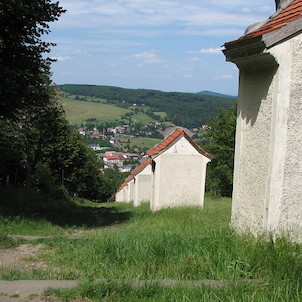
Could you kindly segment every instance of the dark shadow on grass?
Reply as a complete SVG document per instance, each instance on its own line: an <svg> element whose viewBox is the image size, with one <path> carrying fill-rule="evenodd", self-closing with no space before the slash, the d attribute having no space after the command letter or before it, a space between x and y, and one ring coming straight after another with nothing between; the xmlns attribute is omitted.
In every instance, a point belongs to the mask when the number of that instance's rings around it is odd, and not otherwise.
<svg viewBox="0 0 302 302"><path fill-rule="evenodd" d="M5 193L0 196L0 215L6 217L13 219L28 218L37 220L42 219L56 225L70 227L70 226L99 227L109 226L113 224L120 223L127 221L132 217L132 213L128 211L123 211L109 204L105 206L101 206L96 203L95 206L91 206L80 205L68 199L57 200L47 197L35 192L27 192L21 191L17 192L5 191L7 192L0 191L0 194Z"/></svg>

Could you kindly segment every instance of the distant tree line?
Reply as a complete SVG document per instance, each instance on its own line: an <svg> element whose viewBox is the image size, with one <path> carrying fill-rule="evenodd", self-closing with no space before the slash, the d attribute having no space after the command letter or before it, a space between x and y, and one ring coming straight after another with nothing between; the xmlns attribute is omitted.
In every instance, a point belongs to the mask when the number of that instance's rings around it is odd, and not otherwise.
<svg viewBox="0 0 302 302"><path fill-rule="evenodd" d="M128 104L136 104L140 105L144 104L152 108L153 111L166 112L168 120L179 126L184 126L190 128L198 127L202 124L207 124L213 116L217 115L220 108L230 108L234 103L234 98L189 93L169 92L164 92L155 90L139 89L130 89L108 86L86 85L60 85L59 88L63 91L70 94L100 98L106 99L119 104L124 107Z"/></svg>

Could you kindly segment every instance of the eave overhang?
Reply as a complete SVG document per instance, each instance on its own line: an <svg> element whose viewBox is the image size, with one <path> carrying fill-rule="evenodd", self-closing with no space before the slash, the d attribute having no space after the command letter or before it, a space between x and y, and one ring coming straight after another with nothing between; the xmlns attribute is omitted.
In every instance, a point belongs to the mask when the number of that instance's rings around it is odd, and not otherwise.
<svg viewBox="0 0 302 302"><path fill-rule="evenodd" d="M275 59L270 53L266 52L267 47L261 36L258 36L253 38L245 40L238 41L237 43L226 43L223 52L226 57L226 61L229 61L235 63L239 69L246 68L269 65L273 65L277 64Z"/></svg>

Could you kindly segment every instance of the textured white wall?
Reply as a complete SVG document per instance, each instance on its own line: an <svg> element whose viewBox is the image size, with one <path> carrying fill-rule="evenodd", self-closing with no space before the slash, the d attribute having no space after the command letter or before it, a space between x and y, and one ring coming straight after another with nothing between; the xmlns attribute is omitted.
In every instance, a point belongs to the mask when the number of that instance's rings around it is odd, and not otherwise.
<svg viewBox="0 0 302 302"><path fill-rule="evenodd" d="M135 176L135 182L136 180L135 187L134 200L133 205L138 207L141 203L146 202L150 202L151 200L151 190L152 186L151 181L151 165L147 165L138 175Z"/></svg>
<svg viewBox="0 0 302 302"><path fill-rule="evenodd" d="M267 232L290 235L294 240L302 242L302 224L301 220L302 210L302 166L301 162L302 156L302 83L302 42L301 37L295 37L271 48L268 52L273 55L278 65L244 69L240 70L240 79L236 141L235 164L232 216L232 224L239 230L249 230L256 234Z"/></svg>
<svg viewBox="0 0 302 302"><path fill-rule="evenodd" d="M272 81L276 70L273 66L269 68L259 68L251 70L245 70L240 72L240 88L238 106L238 114L236 140L235 166L232 216L232 224L241 229L250 229L256 233L263 231L264 208L266 201L266 184L268 175L269 155L269 146L271 131L271 121L273 86Z"/></svg>
<svg viewBox="0 0 302 302"><path fill-rule="evenodd" d="M182 138L172 147L154 159L156 164L154 173L152 175L152 191L151 210L156 211L163 208L187 205L194 205L203 206L206 165L209 161L209 159L202 155L184 138Z"/></svg>
<svg viewBox="0 0 302 302"><path fill-rule="evenodd" d="M278 104L278 116L282 122L277 123L275 131L277 140L282 140L282 145L277 143L275 145L274 152L282 154L282 158L276 159L276 166L279 162L280 167L277 171L273 170L275 178L272 179L268 224L269 230L277 231L276 233L289 235L296 241L302 242L302 206L302 162L302 121L301 117L302 113L302 41L301 36L290 40L278 47L274 47L272 51L279 64L279 79ZM273 193L279 191L279 196ZM283 183L280 186L280 177ZM276 181L279 175L279 182Z"/></svg>
<svg viewBox="0 0 302 302"><path fill-rule="evenodd" d="M133 178L130 182L129 180L127 187L128 187L127 193L126 202L131 203L129 202L133 202L134 198L135 182L135 181Z"/></svg>

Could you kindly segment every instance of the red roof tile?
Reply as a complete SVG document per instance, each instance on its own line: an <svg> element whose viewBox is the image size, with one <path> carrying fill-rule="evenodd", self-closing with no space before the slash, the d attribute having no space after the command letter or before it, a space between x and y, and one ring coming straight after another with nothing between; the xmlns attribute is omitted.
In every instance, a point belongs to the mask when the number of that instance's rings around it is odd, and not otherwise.
<svg viewBox="0 0 302 302"><path fill-rule="evenodd" d="M293 3L283 10L277 15L271 19L261 27L259 29L245 35L233 41L224 44L227 45L232 44L248 39L264 35L265 34L272 32L281 28L287 25L289 22L297 20L302 18L302 0L295 0Z"/></svg>
<svg viewBox="0 0 302 302"><path fill-rule="evenodd" d="M147 155L151 156L157 154L164 149L174 142L178 137L184 133L184 130L179 128L178 128L168 137L164 140L158 145L154 148L148 151L147 150Z"/></svg>
<svg viewBox="0 0 302 302"><path fill-rule="evenodd" d="M144 169L147 165L151 164L152 160L149 158L144 161L144 162L131 172L131 175L136 175Z"/></svg>
<svg viewBox="0 0 302 302"><path fill-rule="evenodd" d="M156 155L173 144L177 138L178 139L180 136L184 136L198 152L209 158L213 158L213 156L205 151L183 130L184 129L178 128L168 137L164 140L161 143L151 150L147 151L147 155L152 156Z"/></svg>

